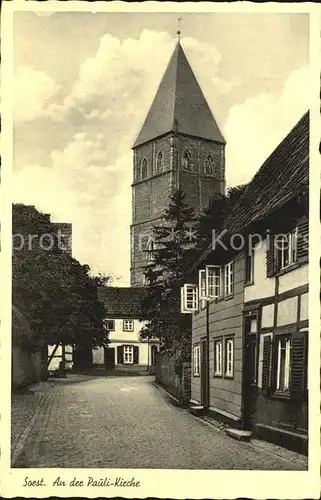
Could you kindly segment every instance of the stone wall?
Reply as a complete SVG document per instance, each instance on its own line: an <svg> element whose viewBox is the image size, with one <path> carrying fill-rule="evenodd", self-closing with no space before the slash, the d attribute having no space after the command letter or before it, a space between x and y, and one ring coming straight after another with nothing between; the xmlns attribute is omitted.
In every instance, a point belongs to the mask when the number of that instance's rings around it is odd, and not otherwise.
<svg viewBox="0 0 321 500"><path fill-rule="evenodd" d="M40 381L44 376L43 363L42 351L34 352L30 352L24 347L26 339L31 338L32 334L28 323L24 315L13 305L12 318L12 387L15 388L26 386L26 385Z"/></svg>
<svg viewBox="0 0 321 500"><path fill-rule="evenodd" d="M188 361L182 364L182 370L179 372L176 368L176 358L175 353L165 351L158 353L155 372L156 378L156 382L163 387L174 396L182 403L187 405L189 404L191 389L191 365Z"/></svg>

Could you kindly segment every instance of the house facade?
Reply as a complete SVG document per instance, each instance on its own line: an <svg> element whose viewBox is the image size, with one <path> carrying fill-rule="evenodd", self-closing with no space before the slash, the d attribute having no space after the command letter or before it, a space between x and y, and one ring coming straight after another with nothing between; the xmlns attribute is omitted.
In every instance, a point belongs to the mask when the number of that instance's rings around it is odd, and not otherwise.
<svg viewBox="0 0 321 500"><path fill-rule="evenodd" d="M106 347L100 347L93 350L93 367L116 372L150 374L154 373L157 353L159 349L159 340L154 338L146 339L140 339L140 332L145 325L145 321L140 321L143 315L142 306L146 291L144 288L108 287L101 289L99 294L100 300L104 303L106 311L105 327L108 332L110 344Z"/></svg>
<svg viewBox="0 0 321 500"><path fill-rule="evenodd" d="M261 167L248 186L225 223L224 246L215 240L192 271L182 289L182 311L193 313L191 406L197 406L234 427L250 431L256 436L306 453L308 440L308 383L307 376L308 354L308 228L309 116L307 112Z"/></svg>

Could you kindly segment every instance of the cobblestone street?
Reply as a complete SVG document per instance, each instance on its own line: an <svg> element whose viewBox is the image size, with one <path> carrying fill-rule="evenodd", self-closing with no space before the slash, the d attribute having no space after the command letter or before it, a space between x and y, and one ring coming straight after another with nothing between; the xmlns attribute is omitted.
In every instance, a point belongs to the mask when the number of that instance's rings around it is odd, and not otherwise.
<svg viewBox="0 0 321 500"><path fill-rule="evenodd" d="M123 468L237 469L258 470L304 470L308 464L305 457L253 439L250 443L239 442L229 437L221 430L190 415L188 411L174 406L164 391L154 386L152 377L93 377L70 374L67 379L59 379L42 384L31 394L17 394L13 396L12 415L12 458L14 467Z"/></svg>

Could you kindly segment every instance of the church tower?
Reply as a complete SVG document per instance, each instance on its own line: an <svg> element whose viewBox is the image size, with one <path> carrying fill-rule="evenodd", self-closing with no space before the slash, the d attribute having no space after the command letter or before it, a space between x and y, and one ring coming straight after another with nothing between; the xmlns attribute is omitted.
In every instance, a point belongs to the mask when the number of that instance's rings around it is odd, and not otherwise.
<svg viewBox="0 0 321 500"><path fill-rule="evenodd" d="M168 206L170 194L179 188L186 194L186 202L198 212L207 207L210 200L216 192L224 193L225 187L225 141L213 116L179 41L178 41L141 130L133 146L132 222L131 227L131 286L142 286L144 282L143 270L147 263L148 256L147 249L153 249L152 228L160 218L164 209Z"/></svg>

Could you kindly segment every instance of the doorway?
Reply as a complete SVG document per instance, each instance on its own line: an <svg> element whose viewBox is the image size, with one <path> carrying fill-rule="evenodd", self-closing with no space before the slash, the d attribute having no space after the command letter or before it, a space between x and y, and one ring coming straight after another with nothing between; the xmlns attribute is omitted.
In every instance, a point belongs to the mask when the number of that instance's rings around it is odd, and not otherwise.
<svg viewBox="0 0 321 500"><path fill-rule="evenodd" d="M246 335L245 341L244 364L244 375L243 390L244 412L243 411L244 419L244 427L249 430L252 430L255 418L256 411L257 389L257 337L255 333Z"/></svg>
<svg viewBox="0 0 321 500"><path fill-rule="evenodd" d="M104 353L105 364L105 368L106 370L110 369L113 369L115 365L115 348L111 347L106 347Z"/></svg>

